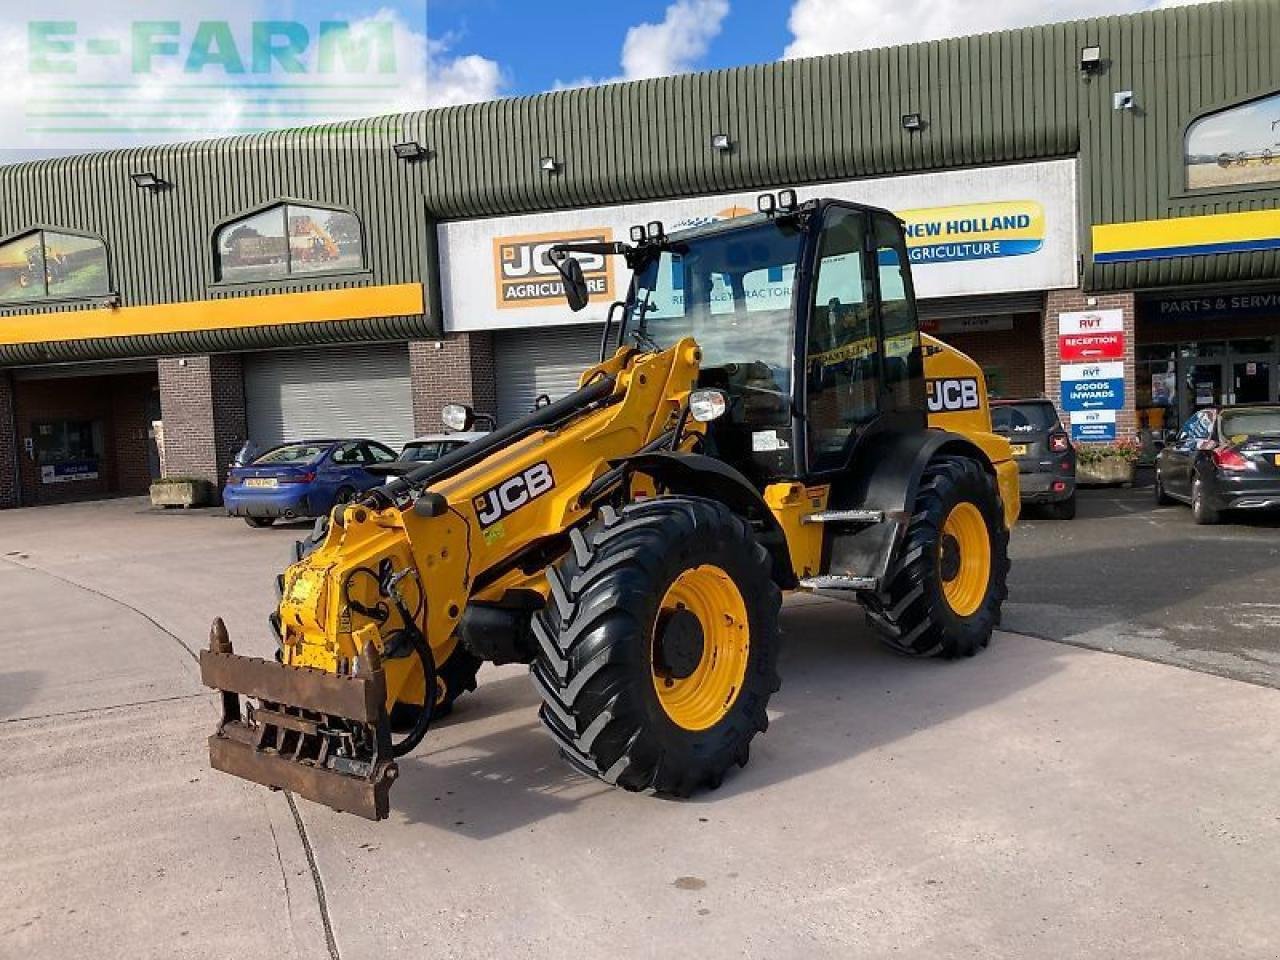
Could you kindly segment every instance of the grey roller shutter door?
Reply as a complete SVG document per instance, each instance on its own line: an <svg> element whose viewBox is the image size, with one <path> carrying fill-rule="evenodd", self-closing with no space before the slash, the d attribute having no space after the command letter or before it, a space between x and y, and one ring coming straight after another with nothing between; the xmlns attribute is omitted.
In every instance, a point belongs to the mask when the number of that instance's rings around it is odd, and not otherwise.
<svg viewBox="0 0 1280 960"><path fill-rule="evenodd" d="M920 300L917 304L920 320L932 320L1044 312L1045 294L1042 290L1034 292Z"/></svg>
<svg viewBox="0 0 1280 960"><path fill-rule="evenodd" d="M539 395L545 394L554 401L574 391L584 370L598 362L602 327L599 323L558 327L501 331L495 335L495 364L497 376L497 401L499 423L508 423L529 412Z"/></svg>
<svg viewBox="0 0 1280 960"><path fill-rule="evenodd" d="M406 344L378 344L246 354L244 358L244 381L247 419L250 438L261 447L305 438L360 437L375 439L395 448L413 438L412 393Z"/></svg>

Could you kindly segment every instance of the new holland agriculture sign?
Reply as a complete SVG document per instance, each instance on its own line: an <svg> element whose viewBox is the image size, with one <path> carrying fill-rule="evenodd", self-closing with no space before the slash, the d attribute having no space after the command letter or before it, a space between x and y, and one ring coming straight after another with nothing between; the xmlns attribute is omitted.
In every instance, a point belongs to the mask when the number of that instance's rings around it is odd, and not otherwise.
<svg viewBox="0 0 1280 960"><path fill-rule="evenodd" d="M898 212L906 224L909 257L914 266L935 263L958 262L1022 256L1036 253L1044 246L1045 220L1043 207L1033 200L1011 202L977 204Z"/></svg>
<svg viewBox="0 0 1280 960"><path fill-rule="evenodd" d="M904 220L917 295L920 299L1012 293L1076 287L1076 162L1065 160L823 184L798 189L800 201L824 196L888 208ZM625 263L581 257L592 293L589 307L575 315L563 304L559 281L545 255L551 241L628 236L632 225L661 220L670 232L753 213L757 194L753 192L446 223L438 226L445 328L451 332L604 321L610 303L625 294ZM790 275L771 282L771 293L785 295Z"/></svg>

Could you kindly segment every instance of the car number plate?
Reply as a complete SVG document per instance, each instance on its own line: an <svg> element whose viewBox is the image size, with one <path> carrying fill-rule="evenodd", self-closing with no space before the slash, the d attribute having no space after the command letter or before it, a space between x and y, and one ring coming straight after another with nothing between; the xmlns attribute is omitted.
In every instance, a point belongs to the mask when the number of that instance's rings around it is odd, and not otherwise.
<svg viewBox="0 0 1280 960"><path fill-rule="evenodd" d="M1012 456L1025 456L1028 451L1028 446L1025 444L1011 444Z"/></svg>
<svg viewBox="0 0 1280 960"><path fill-rule="evenodd" d="M248 478L245 482L245 487L264 488L276 488L278 482L276 478Z"/></svg>

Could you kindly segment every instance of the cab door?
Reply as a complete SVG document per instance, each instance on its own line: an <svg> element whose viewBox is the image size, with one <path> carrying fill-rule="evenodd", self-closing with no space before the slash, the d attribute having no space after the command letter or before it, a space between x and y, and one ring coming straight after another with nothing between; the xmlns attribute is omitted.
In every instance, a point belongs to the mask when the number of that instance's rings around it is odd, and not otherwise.
<svg viewBox="0 0 1280 960"><path fill-rule="evenodd" d="M817 244L808 312L807 340L804 351L805 421L809 474L820 474L845 467L859 433L876 418L881 408L881 343L877 313L872 297L873 281L868 268L869 224L866 212L834 205L826 208Z"/></svg>

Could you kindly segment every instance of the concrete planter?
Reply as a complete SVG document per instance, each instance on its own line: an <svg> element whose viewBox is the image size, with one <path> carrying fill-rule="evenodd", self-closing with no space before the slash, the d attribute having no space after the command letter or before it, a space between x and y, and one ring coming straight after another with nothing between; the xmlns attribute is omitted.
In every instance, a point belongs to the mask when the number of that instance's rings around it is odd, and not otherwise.
<svg viewBox="0 0 1280 960"><path fill-rule="evenodd" d="M191 508L210 505L214 502L212 485L203 480L168 480L153 483L150 487L150 498L153 506L166 508L171 507Z"/></svg>
<svg viewBox="0 0 1280 960"><path fill-rule="evenodd" d="M1078 463L1077 468L1077 482L1082 485L1128 485L1134 483L1135 465L1133 461L1119 457L1108 457L1097 461L1088 463Z"/></svg>

